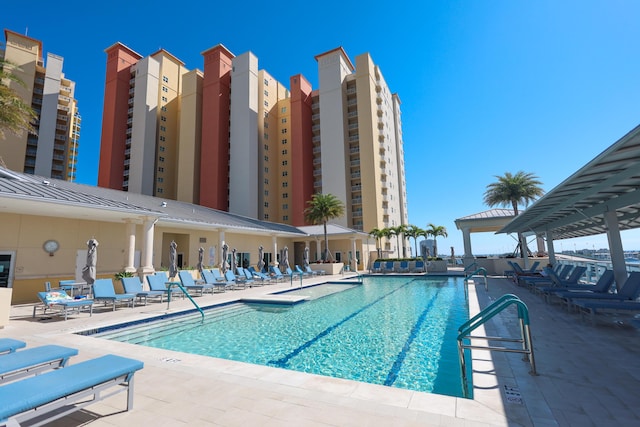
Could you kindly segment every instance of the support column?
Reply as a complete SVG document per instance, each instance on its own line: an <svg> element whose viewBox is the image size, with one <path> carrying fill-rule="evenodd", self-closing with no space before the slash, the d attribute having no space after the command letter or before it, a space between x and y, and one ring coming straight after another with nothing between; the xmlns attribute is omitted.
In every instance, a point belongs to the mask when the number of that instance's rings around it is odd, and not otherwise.
<svg viewBox="0 0 640 427"><path fill-rule="evenodd" d="M135 273L136 269L134 265L135 259L135 240L136 224L131 220L126 220L126 231L128 243L125 255L126 257L126 264L124 268L125 272Z"/></svg>
<svg viewBox="0 0 640 427"><path fill-rule="evenodd" d="M322 259L322 252L321 243L320 239L316 238L316 260L321 259Z"/></svg>
<svg viewBox="0 0 640 427"><path fill-rule="evenodd" d="M546 233L547 246L547 250L549 259L549 263L555 267L556 263L555 250L554 245L553 236L552 232L548 230Z"/></svg>
<svg viewBox="0 0 640 427"><path fill-rule="evenodd" d="M545 247L544 240L542 236L543 235L536 235L537 249L538 254L543 254L545 251Z"/></svg>
<svg viewBox="0 0 640 427"><path fill-rule="evenodd" d="M464 263L465 267L466 267L472 264L474 259L472 252L471 242L470 235L470 228L462 228L463 235L464 255Z"/></svg>
<svg viewBox="0 0 640 427"><path fill-rule="evenodd" d="M144 277L145 275L154 273L153 260L153 253L154 239L155 225L158 219L156 218L145 218L143 225L144 233L143 238L143 242L141 266L139 270L140 277Z"/></svg>
<svg viewBox="0 0 640 427"><path fill-rule="evenodd" d="M609 211L604 213L604 219L607 229L607 235L609 246L609 248L616 285L619 292L627 277L626 265L624 257L624 252L622 244L616 211Z"/></svg>
<svg viewBox="0 0 640 427"><path fill-rule="evenodd" d="M272 236L273 255L272 258L272 265L276 267L279 265L277 258L278 250L277 240L277 236Z"/></svg>

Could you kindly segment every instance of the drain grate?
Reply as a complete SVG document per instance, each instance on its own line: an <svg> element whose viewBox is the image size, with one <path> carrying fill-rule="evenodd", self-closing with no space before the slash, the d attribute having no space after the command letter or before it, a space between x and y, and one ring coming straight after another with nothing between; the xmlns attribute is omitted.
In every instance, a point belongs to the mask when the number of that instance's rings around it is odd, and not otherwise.
<svg viewBox="0 0 640 427"><path fill-rule="evenodd" d="M168 363L177 363L181 362L181 360L176 358L167 357L159 359L163 362Z"/></svg>
<svg viewBox="0 0 640 427"><path fill-rule="evenodd" d="M522 397L517 387L505 385L504 388L507 403L519 404L522 405L523 403Z"/></svg>

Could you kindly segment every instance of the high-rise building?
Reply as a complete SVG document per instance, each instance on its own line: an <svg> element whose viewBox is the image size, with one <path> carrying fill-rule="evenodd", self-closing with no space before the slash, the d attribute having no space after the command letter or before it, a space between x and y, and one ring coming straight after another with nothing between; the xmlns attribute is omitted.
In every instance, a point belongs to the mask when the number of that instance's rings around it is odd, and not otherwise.
<svg viewBox="0 0 640 427"><path fill-rule="evenodd" d="M289 89L258 66L258 58L251 52L236 56L220 44L203 52L205 71L185 69L183 63L163 50L145 58L117 42L108 49L99 185L190 202L258 219L295 225L305 225L304 209L315 192L332 193L345 204L346 215L334 222L361 231L408 224L399 97L390 91L378 67L367 53L357 57L355 67L341 47L318 55L319 88L315 90L302 74L290 76Z"/></svg>
<svg viewBox="0 0 640 427"><path fill-rule="evenodd" d="M80 135L81 119L74 96L75 82L67 79L62 71L64 61L62 57L48 52L45 65L42 42L9 30L5 30L5 50L0 52L0 57L12 67L12 73L23 82L24 86L12 81L8 82L9 87L19 94L24 101L38 114L34 126L36 133L23 132L19 135L5 133L5 139L0 142L0 156L8 168L21 172L59 179L74 181L76 176L77 162Z"/></svg>

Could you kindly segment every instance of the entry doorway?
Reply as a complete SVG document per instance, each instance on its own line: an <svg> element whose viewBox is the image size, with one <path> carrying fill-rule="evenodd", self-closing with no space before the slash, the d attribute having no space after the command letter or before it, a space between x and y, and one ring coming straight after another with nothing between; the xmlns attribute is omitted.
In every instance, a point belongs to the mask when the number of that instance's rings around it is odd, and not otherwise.
<svg viewBox="0 0 640 427"><path fill-rule="evenodd" d="M11 288L13 283L14 275L15 251L0 251L0 287Z"/></svg>

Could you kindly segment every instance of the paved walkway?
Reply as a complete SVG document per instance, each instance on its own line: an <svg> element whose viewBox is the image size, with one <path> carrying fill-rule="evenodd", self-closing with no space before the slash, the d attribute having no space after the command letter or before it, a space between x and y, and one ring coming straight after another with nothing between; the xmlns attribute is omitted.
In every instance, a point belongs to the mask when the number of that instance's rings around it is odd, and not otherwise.
<svg viewBox="0 0 640 427"><path fill-rule="evenodd" d="M135 375L134 410L125 413L125 394L114 396L55 422L53 426L122 426L143 425L168 426L518 426L640 426L640 343L638 330L631 324L609 321L593 326L556 306L552 306L506 279L489 278L489 293L482 286L470 285L470 309L472 314L505 293L517 293L526 303L530 310L538 376L528 375L529 365L517 354L473 351L474 399L464 399L405 390L151 348L77 335L73 332L190 308L187 300L172 301L169 311L166 303L119 309L114 313L99 307L91 318L85 312L65 322L55 317L48 320L32 319L32 306L13 306L10 324L0 331L0 336L24 339L31 346L54 343L79 348L80 354L73 362L112 353L143 360L146 366ZM263 294L290 287L290 282L196 298L202 306ZM487 324L487 331L478 334L515 336L519 326L513 314L507 311ZM321 280L306 279L305 284Z"/></svg>

